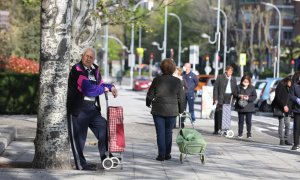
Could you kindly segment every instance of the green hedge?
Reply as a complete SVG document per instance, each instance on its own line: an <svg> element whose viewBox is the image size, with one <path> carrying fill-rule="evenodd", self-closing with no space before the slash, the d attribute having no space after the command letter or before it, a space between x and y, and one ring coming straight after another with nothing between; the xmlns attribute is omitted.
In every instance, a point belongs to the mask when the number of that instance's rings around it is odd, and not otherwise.
<svg viewBox="0 0 300 180"><path fill-rule="evenodd" d="M36 75L26 74L4 73L0 73L0 114L37 114L38 102L39 75L35 74Z"/></svg>

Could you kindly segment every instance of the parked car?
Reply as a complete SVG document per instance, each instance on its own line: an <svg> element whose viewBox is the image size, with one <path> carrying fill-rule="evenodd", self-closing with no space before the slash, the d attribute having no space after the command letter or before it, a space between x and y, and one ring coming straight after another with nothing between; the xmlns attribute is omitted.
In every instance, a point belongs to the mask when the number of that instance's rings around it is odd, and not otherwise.
<svg viewBox="0 0 300 180"><path fill-rule="evenodd" d="M264 89L267 83L267 81L265 80L255 80L253 84L256 90L257 96L257 98L254 103L256 106L257 104L260 99L262 90Z"/></svg>
<svg viewBox="0 0 300 180"><path fill-rule="evenodd" d="M198 80L198 84L196 88L195 89L196 92L198 97L202 96L202 87L207 85L207 84L209 80L209 79L215 77L212 75L197 75Z"/></svg>
<svg viewBox="0 0 300 180"><path fill-rule="evenodd" d="M265 112L272 112L271 102L272 104L272 102L270 98L270 93L275 89L277 85L280 81L283 78L266 78L266 82L267 82L265 86L261 92L259 101L258 102L258 106L260 111Z"/></svg>
<svg viewBox="0 0 300 180"><path fill-rule="evenodd" d="M144 77L140 77L142 78L135 79L133 82L133 90L136 91L148 90L151 85L152 81L151 79Z"/></svg>

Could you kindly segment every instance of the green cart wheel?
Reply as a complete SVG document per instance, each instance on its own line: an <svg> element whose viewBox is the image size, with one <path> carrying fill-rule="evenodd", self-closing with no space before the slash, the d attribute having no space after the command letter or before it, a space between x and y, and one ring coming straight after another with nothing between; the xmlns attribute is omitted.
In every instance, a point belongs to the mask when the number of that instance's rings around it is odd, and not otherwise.
<svg viewBox="0 0 300 180"><path fill-rule="evenodd" d="M202 164L205 164L206 163L206 159L205 155L200 155L200 159Z"/></svg>
<svg viewBox="0 0 300 180"><path fill-rule="evenodd" d="M183 154L181 152L180 157L180 161L182 165L183 163Z"/></svg>

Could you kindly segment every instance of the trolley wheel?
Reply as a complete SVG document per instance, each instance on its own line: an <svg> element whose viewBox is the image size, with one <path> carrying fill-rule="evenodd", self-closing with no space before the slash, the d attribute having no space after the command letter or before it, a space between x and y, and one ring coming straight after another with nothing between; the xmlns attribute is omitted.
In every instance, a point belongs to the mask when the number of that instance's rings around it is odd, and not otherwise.
<svg viewBox="0 0 300 180"><path fill-rule="evenodd" d="M200 159L202 164L205 164L206 163L206 159L205 155L200 155Z"/></svg>
<svg viewBox="0 0 300 180"><path fill-rule="evenodd" d="M102 163L102 166L105 167L103 168L108 170L112 168L114 164L112 159L110 158L105 158Z"/></svg>
<svg viewBox="0 0 300 180"><path fill-rule="evenodd" d="M111 159L113 163L113 167L111 168L116 168L120 165L120 161L119 158L115 157L111 157L113 158L109 158Z"/></svg>
<svg viewBox="0 0 300 180"><path fill-rule="evenodd" d="M227 130L226 135L226 137L231 138L234 136L234 132L231 130Z"/></svg>
<svg viewBox="0 0 300 180"><path fill-rule="evenodd" d="M180 161L182 165L183 163L183 154L181 152L180 157Z"/></svg>

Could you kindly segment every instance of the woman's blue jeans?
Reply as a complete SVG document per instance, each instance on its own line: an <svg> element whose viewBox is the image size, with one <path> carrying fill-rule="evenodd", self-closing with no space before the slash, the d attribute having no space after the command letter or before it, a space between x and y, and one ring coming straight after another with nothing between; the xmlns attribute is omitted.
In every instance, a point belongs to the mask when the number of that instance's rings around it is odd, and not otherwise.
<svg viewBox="0 0 300 180"><path fill-rule="evenodd" d="M172 135L173 127L175 126L176 122L176 116L167 116L169 117L159 116L153 115L153 117L155 125L157 138L158 154L160 156L164 157L171 154L172 142Z"/></svg>

